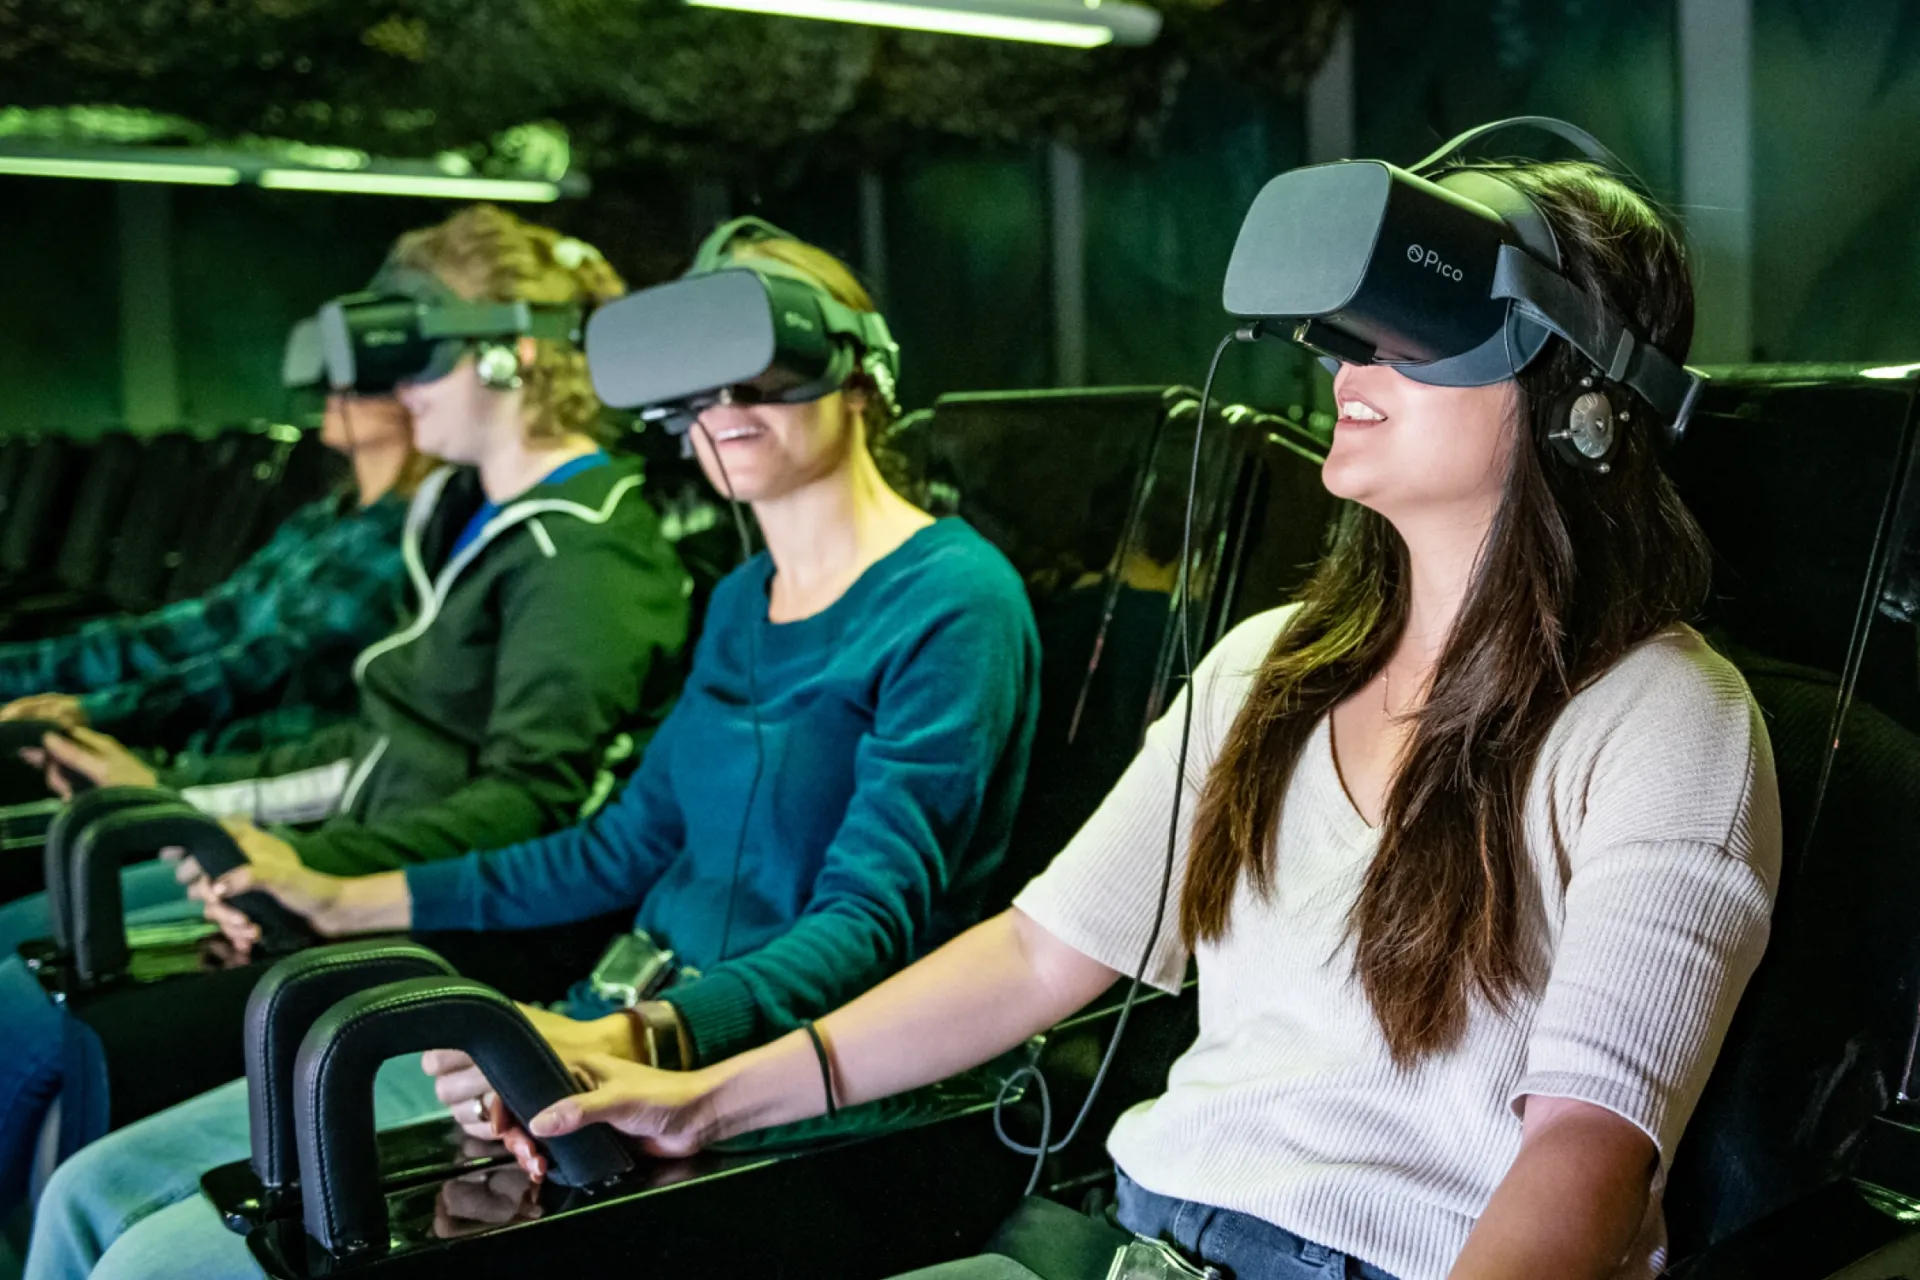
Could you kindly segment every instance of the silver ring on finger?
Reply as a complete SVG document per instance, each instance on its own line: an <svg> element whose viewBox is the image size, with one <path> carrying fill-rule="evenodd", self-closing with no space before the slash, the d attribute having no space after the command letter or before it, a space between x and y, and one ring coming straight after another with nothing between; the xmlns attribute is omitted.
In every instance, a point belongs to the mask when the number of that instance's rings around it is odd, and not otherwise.
<svg viewBox="0 0 1920 1280"><path fill-rule="evenodd" d="M472 1123L479 1124L486 1120L487 1110L485 1099L483 1095L470 1100L473 1111Z"/></svg>

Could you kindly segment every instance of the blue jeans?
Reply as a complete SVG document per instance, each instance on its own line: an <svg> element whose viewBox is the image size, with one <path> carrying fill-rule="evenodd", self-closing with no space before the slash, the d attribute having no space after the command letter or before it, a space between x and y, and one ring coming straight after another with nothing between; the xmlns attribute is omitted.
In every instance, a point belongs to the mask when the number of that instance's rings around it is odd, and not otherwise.
<svg viewBox="0 0 1920 1280"><path fill-rule="evenodd" d="M26 1280L132 1280L220 1280L261 1275L241 1236L228 1230L199 1191L200 1175L211 1168L247 1158L249 1151L247 1082L238 1080L121 1129L93 1143L64 1164L49 1182L37 1209L25 1272ZM375 1079L375 1124L384 1129L446 1114L415 1054L386 1062Z"/></svg>
<svg viewBox="0 0 1920 1280"><path fill-rule="evenodd" d="M1186 1258L1225 1269L1236 1280L1395 1280L1389 1273L1248 1214L1160 1195L1137 1184L1122 1171L1118 1171L1118 1223L1129 1232L1173 1244ZM1034 1271L1004 1256L984 1255L911 1272L894 1280L1042 1280Z"/></svg>
<svg viewBox="0 0 1920 1280"><path fill-rule="evenodd" d="M1121 1225L1133 1233L1169 1242L1189 1258L1225 1268L1236 1280L1395 1280L1389 1273L1248 1214L1164 1196L1146 1189L1118 1171L1117 1216Z"/></svg>
<svg viewBox="0 0 1920 1280"><path fill-rule="evenodd" d="M20 942L47 935L51 930L45 894L35 894L0 907L0 1027L6 1028L4 1051L0 1051L0 1218L25 1198L37 1138L50 1106L65 1084L71 1019L52 1003L15 953ZM122 871L123 902L129 924L167 923L199 917L200 905L189 900L176 882L172 865L147 861ZM94 1079L79 1082L93 1089L96 1102L103 1102L106 1085L103 1067Z"/></svg>

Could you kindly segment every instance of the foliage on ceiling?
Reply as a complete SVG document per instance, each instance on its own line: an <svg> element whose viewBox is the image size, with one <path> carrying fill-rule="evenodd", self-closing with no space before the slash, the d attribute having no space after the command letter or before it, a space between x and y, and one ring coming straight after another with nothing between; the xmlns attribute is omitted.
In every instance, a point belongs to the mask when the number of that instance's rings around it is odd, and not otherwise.
<svg viewBox="0 0 1920 1280"><path fill-rule="evenodd" d="M481 169L525 167L528 134L514 127L541 120L562 126L576 159L590 171L638 167L723 176L748 169L793 171L818 158L877 160L940 136L986 145L1057 139L1092 150L1151 143L1188 76L1221 75L1280 94L1297 92L1324 55L1345 0L1158 0L1166 21L1160 39L1146 48L1079 51L688 8L669 0L0 0L0 106L26 109L112 103L168 118L165 141L200 143L263 139L400 156L464 153Z"/></svg>

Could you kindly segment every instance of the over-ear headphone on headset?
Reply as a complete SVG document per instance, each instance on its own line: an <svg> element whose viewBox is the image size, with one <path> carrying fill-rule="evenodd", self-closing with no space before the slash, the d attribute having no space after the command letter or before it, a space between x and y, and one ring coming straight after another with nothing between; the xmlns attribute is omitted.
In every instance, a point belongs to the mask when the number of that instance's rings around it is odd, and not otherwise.
<svg viewBox="0 0 1920 1280"><path fill-rule="evenodd" d="M509 391L523 386L522 367L516 342L482 341L475 344L476 360L476 372L483 386L489 390L500 392Z"/></svg>

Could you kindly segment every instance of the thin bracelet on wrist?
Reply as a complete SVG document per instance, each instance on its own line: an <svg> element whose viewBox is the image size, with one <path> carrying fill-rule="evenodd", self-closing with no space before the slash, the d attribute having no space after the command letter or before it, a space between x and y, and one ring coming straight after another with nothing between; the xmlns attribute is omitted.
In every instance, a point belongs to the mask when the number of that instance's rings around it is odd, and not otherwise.
<svg viewBox="0 0 1920 1280"><path fill-rule="evenodd" d="M830 1060L823 1039L812 1020L803 1020L800 1025L807 1035L817 1058L822 1079L826 1118L833 1120L839 1109L836 1099Z"/></svg>

